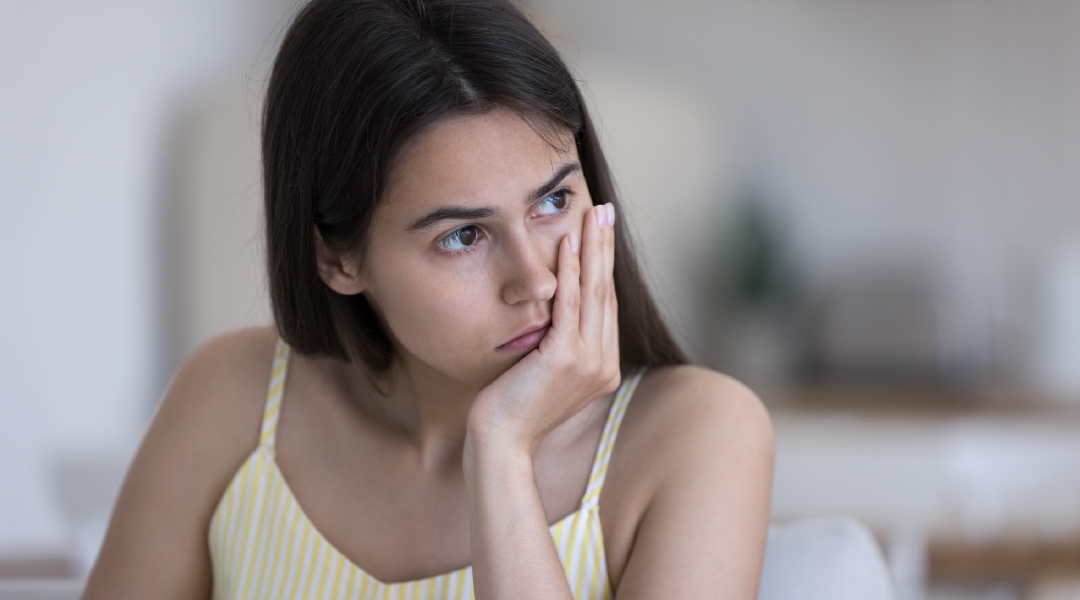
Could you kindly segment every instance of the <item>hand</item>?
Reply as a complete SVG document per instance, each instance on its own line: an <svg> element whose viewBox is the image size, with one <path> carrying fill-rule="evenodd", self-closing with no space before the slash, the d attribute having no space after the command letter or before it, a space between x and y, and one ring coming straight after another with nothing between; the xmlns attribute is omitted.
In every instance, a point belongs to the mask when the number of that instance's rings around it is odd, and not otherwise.
<svg viewBox="0 0 1080 600"><path fill-rule="evenodd" d="M560 242L557 272L557 284L552 311L552 324L539 346L479 393L469 413L469 434L487 439L494 438L532 453L546 434L578 412L597 397L616 391L620 381L617 303L613 279L614 249L614 206L593 206L586 214L579 247L576 236L568 233Z"/></svg>

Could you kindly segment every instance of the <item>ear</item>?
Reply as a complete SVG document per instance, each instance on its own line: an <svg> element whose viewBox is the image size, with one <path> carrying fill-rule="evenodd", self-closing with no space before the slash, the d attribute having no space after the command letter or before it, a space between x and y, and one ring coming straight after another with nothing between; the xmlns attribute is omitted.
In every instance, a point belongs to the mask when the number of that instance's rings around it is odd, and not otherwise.
<svg viewBox="0 0 1080 600"><path fill-rule="evenodd" d="M348 295L360 294L365 289L358 268L354 261L344 258L337 252L327 245L317 227L315 227L315 245L317 264L319 275L326 285L339 294Z"/></svg>

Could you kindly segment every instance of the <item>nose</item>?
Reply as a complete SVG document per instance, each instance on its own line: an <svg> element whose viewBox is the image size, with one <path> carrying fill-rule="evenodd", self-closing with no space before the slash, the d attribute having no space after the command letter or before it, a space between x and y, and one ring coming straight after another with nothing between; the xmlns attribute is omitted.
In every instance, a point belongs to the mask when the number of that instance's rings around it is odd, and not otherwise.
<svg viewBox="0 0 1080 600"><path fill-rule="evenodd" d="M502 299L510 305L532 302L546 302L554 297L556 286L557 247L542 236L535 236L525 233L520 236L515 236L505 248L503 272Z"/></svg>

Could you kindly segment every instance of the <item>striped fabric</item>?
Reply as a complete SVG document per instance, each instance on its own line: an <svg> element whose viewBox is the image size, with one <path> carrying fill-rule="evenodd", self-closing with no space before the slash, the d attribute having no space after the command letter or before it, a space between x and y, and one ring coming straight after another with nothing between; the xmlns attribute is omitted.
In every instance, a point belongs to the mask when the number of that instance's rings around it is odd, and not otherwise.
<svg viewBox="0 0 1080 600"><path fill-rule="evenodd" d="M421 580L401 583L382 583L342 556L312 525L286 483L274 459L274 446L290 350L283 341L277 344L259 446L242 465L227 488L212 517L208 534L213 576L213 599L218 600L250 599L461 600L473 598L471 567ZM610 409L580 509L550 527L575 600L608 600L613 596L608 579L602 532L598 512L598 502L616 436L628 403L643 374L644 367L624 380Z"/></svg>

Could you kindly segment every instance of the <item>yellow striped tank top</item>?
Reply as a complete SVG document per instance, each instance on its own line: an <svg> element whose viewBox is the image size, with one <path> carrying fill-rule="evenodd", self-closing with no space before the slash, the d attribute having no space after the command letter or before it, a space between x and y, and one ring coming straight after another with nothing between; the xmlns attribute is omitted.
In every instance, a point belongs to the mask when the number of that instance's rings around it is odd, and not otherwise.
<svg viewBox="0 0 1080 600"><path fill-rule="evenodd" d="M416 581L396 583L382 583L348 560L318 532L296 501L275 461L275 439L290 351L288 344L278 341L258 446L231 480L211 519L208 537L213 579L214 600L260 599L407 600L463 600L473 598L471 567ZM575 600L609 600L612 596L597 505L615 440L629 401L644 372L644 367L624 379L611 406L579 509L550 527Z"/></svg>

